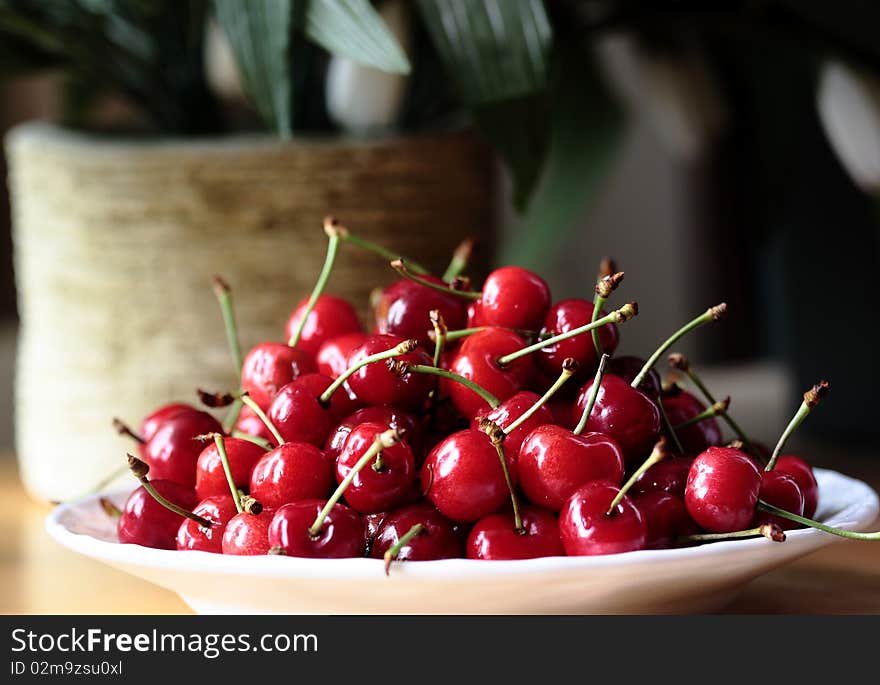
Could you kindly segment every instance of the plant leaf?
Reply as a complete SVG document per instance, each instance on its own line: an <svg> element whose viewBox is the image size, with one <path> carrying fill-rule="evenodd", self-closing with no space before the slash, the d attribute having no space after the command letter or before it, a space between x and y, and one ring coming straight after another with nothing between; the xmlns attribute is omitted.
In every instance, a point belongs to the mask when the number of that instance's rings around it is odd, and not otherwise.
<svg viewBox="0 0 880 685"><path fill-rule="evenodd" d="M308 38L334 54L347 57L358 63L388 72L406 74L410 72L410 64L402 48L381 17L368 0L310 0L303 18L303 31Z"/></svg>
<svg viewBox="0 0 880 685"><path fill-rule="evenodd" d="M227 35L243 78L244 84L250 98L267 123L282 137L289 138L292 132L292 87L290 54L292 30L295 11L301 11L301 3L291 0L252 0L246 3L239 0L214 0L217 20Z"/></svg>
<svg viewBox="0 0 880 685"><path fill-rule="evenodd" d="M523 97L543 89L547 80L547 54L553 38L550 24L542 0L419 0L421 15L450 74L457 82L466 105L474 105Z"/></svg>

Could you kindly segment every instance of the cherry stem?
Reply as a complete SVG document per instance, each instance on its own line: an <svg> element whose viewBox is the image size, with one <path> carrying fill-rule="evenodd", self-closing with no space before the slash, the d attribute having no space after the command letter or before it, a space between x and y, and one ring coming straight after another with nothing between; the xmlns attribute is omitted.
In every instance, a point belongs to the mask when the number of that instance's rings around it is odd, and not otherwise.
<svg viewBox="0 0 880 685"><path fill-rule="evenodd" d="M862 540L880 540L880 531L868 533L861 533L842 529L829 526L818 521L801 516L777 507L764 501L759 499L757 507L759 510L784 518L802 525L814 528L835 535L849 539Z"/></svg>
<svg viewBox="0 0 880 685"><path fill-rule="evenodd" d="M350 233L348 229L338 225L335 219L329 218L328 220L336 227L339 237L342 241L373 253L389 261L394 260L403 259L402 255L363 238ZM407 260L408 266L413 273L424 275L429 274L430 270L415 261Z"/></svg>
<svg viewBox="0 0 880 685"><path fill-rule="evenodd" d="M440 311L435 309L429 312L429 317L433 327L435 346L433 360L434 366L439 368L440 364L441 355L447 339L448 330L444 320Z"/></svg>
<svg viewBox="0 0 880 685"><path fill-rule="evenodd" d="M822 380L805 393L803 401L798 410L782 434L765 468L765 471L772 471L775 467L779 457L787 441L792 434L827 393L830 387L827 381Z"/></svg>
<svg viewBox="0 0 880 685"><path fill-rule="evenodd" d="M230 406L222 422L222 425L226 433L231 433L240 416L243 403L241 399L237 397Z"/></svg>
<svg viewBox="0 0 880 685"><path fill-rule="evenodd" d="M366 357L354 365L347 369L339 376L334 381L318 398L318 402L323 406L327 407L335 391L344 384L346 380L356 373L360 369L367 365L393 358L393 357L410 353L418 346L418 342L413 339L408 339L390 349Z"/></svg>
<svg viewBox="0 0 880 685"><path fill-rule="evenodd" d="M250 442L262 448L267 451L269 451L274 448L269 441L257 436L252 435L243 431L237 430L231 430L230 436Z"/></svg>
<svg viewBox="0 0 880 685"><path fill-rule="evenodd" d="M666 448L665 439L661 437L654 447L651 454L631 476L619 491L611 503L606 513L607 516L611 516L616 508L622 500L626 493L634 484L642 474L646 472L649 468L663 460L668 456L668 452Z"/></svg>
<svg viewBox="0 0 880 685"><path fill-rule="evenodd" d="M470 237L463 240L456 248L450 262L445 271L442 277L443 281L449 283L459 276L467 266L471 257L476 239Z"/></svg>
<svg viewBox="0 0 880 685"><path fill-rule="evenodd" d="M672 441L674 446L678 453L683 453L684 451L683 447L677 434L674 427L672 425L661 399L659 397L656 405L659 411L664 426Z"/></svg>
<svg viewBox="0 0 880 685"><path fill-rule="evenodd" d="M509 435L518 428L533 415L552 398L557 391L568 381L577 370L578 366L577 362L572 358L567 358L563 361L561 374L541 398L530 407L514 421L504 429L505 434Z"/></svg>
<svg viewBox="0 0 880 685"><path fill-rule="evenodd" d="M483 417L479 419L479 428L487 435L494 446L499 458L506 483L510 494L514 517L514 530L517 534L524 535L526 532L523 525L517 496L511 478L503 446L503 442L506 435L504 431L494 422L489 419Z"/></svg>
<svg viewBox="0 0 880 685"><path fill-rule="evenodd" d="M400 434L395 430L390 428L384 432L378 435L370 446L341 482L326 503L308 530L309 535L313 538L317 538L322 532L324 521L332 509L339 501L359 471L376 458L383 449L392 447L400 441Z"/></svg>
<svg viewBox="0 0 880 685"><path fill-rule="evenodd" d="M153 486L148 477L149 465L131 454L128 454L128 467L139 481L144 488L158 503L176 514L194 521L203 527L209 528L213 525L212 521L195 514L177 505L163 497Z"/></svg>
<svg viewBox="0 0 880 685"><path fill-rule="evenodd" d="M285 441L273 423L262 409L246 392L241 395L241 401L253 411L255 415L259 418L274 437L278 445L282 445Z"/></svg>
<svg viewBox="0 0 880 685"><path fill-rule="evenodd" d="M485 326L480 326L455 330L446 332L445 337L447 342L455 341L495 327ZM540 334L535 331L513 328L508 328L505 330L510 330L523 337L530 338L540 338ZM430 331L429 337L434 339L436 334Z"/></svg>
<svg viewBox="0 0 880 685"><path fill-rule="evenodd" d="M593 330L610 323L624 323L638 314L638 306L636 302L631 302L603 317L585 325L543 340L514 352L500 357L497 361L499 365L504 366L517 359L554 344Z"/></svg>
<svg viewBox="0 0 880 685"><path fill-rule="evenodd" d="M717 416L724 414L728 409L731 397L727 397L722 400L715 403L700 413L674 426L673 430L677 431Z"/></svg>
<svg viewBox="0 0 880 685"><path fill-rule="evenodd" d="M762 536L775 542L782 542L786 540L786 536L784 532L777 524L770 523L766 523L752 529L723 533L709 533L680 536L678 542L706 542L730 539L747 538L751 537Z"/></svg>
<svg viewBox="0 0 880 685"><path fill-rule="evenodd" d="M122 516L122 511L109 499L105 497L101 497L99 500L99 504L106 515L111 518L117 519Z"/></svg>
<svg viewBox="0 0 880 685"><path fill-rule="evenodd" d="M624 276L624 272L619 272L611 274L601 275L595 287L594 305L590 323L597 321L600 312L606 301L622 280ZM598 357L601 357L603 350L598 329L593 329L591 333L594 346ZM603 259L603 263L600 267L600 272L603 271L605 265Z"/></svg>
<svg viewBox="0 0 880 685"><path fill-rule="evenodd" d="M301 337L308 318L325 288L331 274L334 265L340 239L340 230L345 230L339 226L329 217L324 220L324 230L328 238L326 257L321 271L306 306L288 343L289 347L296 347Z"/></svg>
<svg viewBox="0 0 880 685"><path fill-rule="evenodd" d="M404 363L394 362L389 365L393 373L402 375L411 372L439 376L454 381L463 385L481 397L488 404L491 409L495 409L499 406L500 402L494 395L471 380L464 377L456 373L443 369L425 365L413 365Z"/></svg>
<svg viewBox="0 0 880 685"><path fill-rule="evenodd" d="M243 363L243 356L238 336L236 319L234 313L232 290L226 281L219 276L213 276L213 290L220 306L225 328L228 346L236 369L236 375L240 374Z"/></svg>
<svg viewBox="0 0 880 685"><path fill-rule="evenodd" d="M426 530L424 524L418 523L410 528L404 535L400 537L398 541L383 554L385 573L387 577L390 573L390 568L392 563L404 546L406 546L412 539Z"/></svg>
<svg viewBox="0 0 880 685"><path fill-rule="evenodd" d="M595 404L605 371L606 365L610 357L609 355L603 353L599 361L599 364L591 387L588 396L586 405L578 423L573 432L576 435L581 435L585 429Z"/></svg>
<svg viewBox="0 0 880 685"><path fill-rule="evenodd" d="M633 388L638 388L663 354L674 344L685 335L693 330L713 321L719 320L725 313L727 308L726 302L720 304L710 308L705 312L680 328L674 333L663 343L657 349L648 359L643 367L634 379L631 384Z"/></svg>
<svg viewBox="0 0 880 685"><path fill-rule="evenodd" d="M135 440L138 444L143 444L146 442L144 438L135 432L126 424L118 418L113 417L112 422L113 427L119 435L123 435Z"/></svg>
<svg viewBox="0 0 880 685"><path fill-rule="evenodd" d="M227 481L229 485L234 503L236 507L237 513L242 513L243 509L239 492L234 480L231 470L223 436L218 433L214 433L212 437L218 451Z"/></svg>
<svg viewBox="0 0 880 685"><path fill-rule="evenodd" d="M461 297L467 299L479 299L481 296L481 292L465 290L459 290L432 282L416 274L409 263L405 263L403 259L398 258L390 262L391 267L402 277L429 288L451 295Z"/></svg>

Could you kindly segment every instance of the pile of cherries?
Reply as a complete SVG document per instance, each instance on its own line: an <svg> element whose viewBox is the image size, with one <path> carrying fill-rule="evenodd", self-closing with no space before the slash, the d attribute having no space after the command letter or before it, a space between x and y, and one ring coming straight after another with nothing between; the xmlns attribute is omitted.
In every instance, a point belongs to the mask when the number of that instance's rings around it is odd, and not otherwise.
<svg viewBox="0 0 880 685"><path fill-rule="evenodd" d="M812 468L800 457L780 454L789 435L828 390L825 381L812 388L773 452L750 440L729 415L729 400L716 401L682 355L670 355L674 378L664 383L654 368L681 336L724 315L725 305L714 306L674 333L647 359L612 356L619 343L619 326L639 313L634 301L607 313L602 309L624 277L603 260L593 299L553 300L544 279L525 269L508 265L492 272L477 292L463 275L471 245L463 243L442 278L352 233L330 218L323 225L328 238L327 258L312 295L298 304L286 324L286 342L263 342L241 355L230 288L219 278L214 282L241 388L233 393L198 392L204 406L225 409L224 420L190 404L167 404L147 416L136 431L117 421L117 428L137 441L137 456L129 454L128 466L141 483L120 511L104 500L108 512L117 516L119 541L157 548L233 554L339 558L369 556L391 562L465 557L482 561L564 555L595 555L700 544L720 538L762 536L783 541L784 529L808 524L849 537L876 536L834 530L812 520L819 498ZM372 332L367 332L350 302L324 292L340 246L367 250L388 259L402 278L373 296ZM738 438L725 446L719 419L730 426ZM706 402L679 385L686 375Z"/></svg>

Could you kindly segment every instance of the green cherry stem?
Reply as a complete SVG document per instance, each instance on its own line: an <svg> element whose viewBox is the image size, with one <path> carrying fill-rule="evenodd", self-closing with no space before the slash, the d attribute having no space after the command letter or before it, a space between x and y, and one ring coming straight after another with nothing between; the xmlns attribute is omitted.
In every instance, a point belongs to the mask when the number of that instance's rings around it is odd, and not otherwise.
<svg viewBox="0 0 880 685"><path fill-rule="evenodd" d="M338 377L334 381L318 398L319 403L324 406L328 405L333 395L345 382L349 378L362 368L370 364L390 359L394 357L407 354L413 351L418 345L418 341L412 339L405 340L392 348L366 357L346 370Z"/></svg>
<svg viewBox="0 0 880 685"><path fill-rule="evenodd" d="M382 449L389 448L396 444L400 441L400 436L396 430L390 429L378 435L370 446L341 482L321 510L308 532L312 538L316 538L321 534L326 517L341 498L359 471L376 458Z"/></svg>
<svg viewBox="0 0 880 685"><path fill-rule="evenodd" d="M486 330L493 327L485 326L478 326L469 328L447 331L445 336L446 342L453 342ZM541 339L539 332L514 328L508 328L510 330L527 339ZM434 339L436 334L433 332L429 332L429 338Z"/></svg>
<svg viewBox="0 0 880 685"><path fill-rule="evenodd" d="M560 375L543 396L508 426L504 430L505 435L509 435L518 428L533 415L552 398L557 391L567 382L578 369L578 363L572 358L566 358L562 364L562 370Z"/></svg>
<svg viewBox="0 0 880 685"><path fill-rule="evenodd" d="M618 286L624 277L624 272L619 272L608 275L604 275L600 277L596 284L592 317L590 322L593 323L599 318L599 314L606 301ZM594 345L598 357L602 357L603 351L598 328L594 328L591 332Z"/></svg>
<svg viewBox="0 0 880 685"><path fill-rule="evenodd" d="M435 283L426 279L415 273L410 263L406 262L402 259L395 259L390 262L390 266L402 277L429 288L451 295L473 300L481 298L481 292L465 290L457 290L453 288Z"/></svg>
<svg viewBox="0 0 880 685"><path fill-rule="evenodd" d="M471 257L475 243L475 239L470 237L463 240L456 248L450 262L442 276L442 280L447 283L451 282L461 274L467 266Z"/></svg>
<svg viewBox="0 0 880 685"><path fill-rule="evenodd" d="M726 412L729 406L731 398L727 397L717 402L700 413L674 426L673 430L677 431L717 416L722 415Z"/></svg>
<svg viewBox="0 0 880 685"><path fill-rule="evenodd" d="M273 447L270 442L258 436L255 436L239 430L232 430L230 434L233 437L240 439L245 440L261 447L266 451L270 451Z"/></svg>
<svg viewBox="0 0 880 685"><path fill-rule="evenodd" d="M661 344L649 358L643 367L634 379L631 384L633 388L638 388L663 354L674 344L685 335L693 330L713 321L717 321L726 313L727 307L726 303L721 303L712 307L680 328Z"/></svg>
<svg viewBox="0 0 880 685"><path fill-rule="evenodd" d="M203 527L209 528L213 525L211 521L195 514L179 506L168 500L155 490L147 475L149 471L149 465L131 454L128 454L128 467L148 493L161 505L173 512L183 517L190 519L194 521Z"/></svg>
<svg viewBox="0 0 880 685"><path fill-rule="evenodd" d="M757 507L760 510L784 518L802 525L814 528L835 535L849 539L860 540L880 540L880 531L868 533L863 533L855 532L829 526L818 521L801 516L777 507L759 499Z"/></svg>
<svg viewBox="0 0 880 685"><path fill-rule="evenodd" d="M622 500L625 495L643 473L647 471L652 466L658 463L667 457L668 453L665 442L665 438L661 437L654 447L651 454L635 472L631 476L621 488L611 503L606 513L607 516L611 516L618 505Z"/></svg>
<svg viewBox="0 0 880 685"><path fill-rule="evenodd" d="M223 436L215 432L212 436L220 457L224 472L231 491L232 498L236 507L237 513L242 513L243 509L240 495L237 487L234 481L231 470Z"/></svg>
<svg viewBox="0 0 880 685"><path fill-rule="evenodd" d="M221 309L229 349L236 368L236 375L240 374L243 363L243 356L237 330L237 324L235 320L232 290L226 281L216 274L213 279L213 290Z"/></svg>
<svg viewBox="0 0 880 685"><path fill-rule="evenodd" d="M765 468L765 471L772 471L775 467L779 457L788 439L814 408L829 391L830 387L828 381L822 380L804 394L802 403L794 416L783 432Z"/></svg>
<svg viewBox="0 0 880 685"><path fill-rule="evenodd" d="M585 429L595 404L605 371L606 365L610 357L608 354L603 353L599 361L598 367L591 387L588 396L586 405L578 423L573 432L576 435L581 435Z"/></svg>
<svg viewBox="0 0 880 685"><path fill-rule="evenodd" d="M678 541L683 542L707 542L731 539L747 538L761 536L776 542L783 542L786 538L784 531L776 524L770 523L766 523L755 528L744 530L725 533L707 533L682 536L678 537Z"/></svg>
<svg viewBox="0 0 880 685"><path fill-rule="evenodd" d="M340 239L340 231L345 229L337 224L334 219L329 217L324 220L323 229L328 238L326 257L321 271L306 306L288 343L289 347L296 347L301 337L308 318L325 288L331 274L334 265Z"/></svg>
<svg viewBox="0 0 880 685"><path fill-rule="evenodd" d="M684 451L679 438L674 427L672 425L661 399L659 397L656 405L659 411L664 426L672 441L674 446L679 454L683 453Z"/></svg>
<svg viewBox="0 0 880 685"><path fill-rule="evenodd" d="M435 309L429 312L429 316L433 329L435 346L433 360L434 366L439 368L440 364L441 355L447 339L448 330L444 320L440 311Z"/></svg>
<svg viewBox="0 0 880 685"><path fill-rule="evenodd" d="M559 342L593 330L610 323L623 323L638 315L638 306L636 302L631 302L603 317L585 325L546 339L501 357L497 360L499 365L504 366L517 359Z"/></svg>
<svg viewBox="0 0 880 685"><path fill-rule="evenodd" d="M325 225L328 221L337 228L340 240L370 252L390 261L394 260L403 259L402 255L351 233L348 229L340 226L335 218L329 217L325 221ZM407 260L408 267L413 273L424 275L429 274L430 270L418 263L411 260Z"/></svg>
<svg viewBox="0 0 880 685"><path fill-rule="evenodd" d="M390 568L392 563L400 552L412 539L426 530L424 524L418 523L410 528L404 535L400 537L398 541L385 552L383 556L386 577L390 574Z"/></svg>
<svg viewBox="0 0 880 685"><path fill-rule="evenodd" d="M278 445L282 445L285 441L273 423L265 413L259 406L246 392L241 395L241 401L252 410L268 429L275 439Z"/></svg>
<svg viewBox="0 0 880 685"><path fill-rule="evenodd" d="M481 397L489 406L492 409L496 408L500 403L497 397L471 380L451 371L426 365L417 365L409 364L401 360L389 360L387 363L389 369L394 375L402 376L408 373L418 373L442 377L459 383L471 390Z"/></svg>
<svg viewBox="0 0 880 685"><path fill-rule="evenodd" d="M478 421L479 428L487 435L495 448L499 458L506 483L510 494L514 518L514 530L517 534L524 535L526 531L523 524L516 492L512 482L503 446L503 442L505 437L505 432L494 422L482 416Z"/></svg>

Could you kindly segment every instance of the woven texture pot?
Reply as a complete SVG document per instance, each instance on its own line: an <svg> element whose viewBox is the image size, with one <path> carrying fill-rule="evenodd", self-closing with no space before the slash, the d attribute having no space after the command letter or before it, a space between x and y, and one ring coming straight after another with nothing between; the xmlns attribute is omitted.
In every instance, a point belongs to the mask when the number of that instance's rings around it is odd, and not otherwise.
<svg viewBox="0 0 880 685"><path fill-rule="evenodd" d="M332 213L352 230L442 271L455 245L466 235L480 235L485 250L492 222L491 161L486 149L465 134L370 141L314 140L284 144L262 137L191 141L121 140L75 133L44 124L27 124L11 131L6 141L13 212L14 251L21 321L16 388L16 442L22 477L28 489L39 497L60 500L85 492L123 463L124 453L133 446L109 428L115 415L135 424L153 407L172 400L195 401L195 387L233 389L237 383L227 351L221 317L210 286L213 274L221 273L234 288L243 348L264 340L281 340L287 315L312 288L326 250L321 218ZM343 245L328 290L366 306L370 289L393 280L394 274L383 260Z"/></svg>

